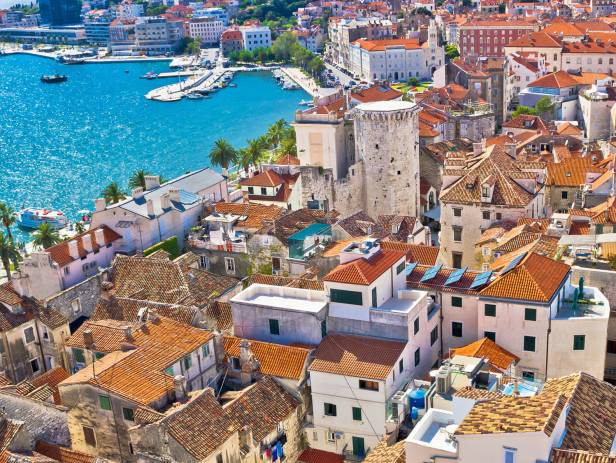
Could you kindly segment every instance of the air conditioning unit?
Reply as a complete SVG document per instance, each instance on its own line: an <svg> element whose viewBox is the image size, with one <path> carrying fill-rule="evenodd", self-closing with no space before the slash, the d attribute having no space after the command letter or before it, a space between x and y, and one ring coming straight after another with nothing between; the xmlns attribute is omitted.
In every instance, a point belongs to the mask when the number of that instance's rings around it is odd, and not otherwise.
<svg viewBox="0 0 616 463"><path fill-rule="evenodd" d="M340 432L335 432L334 434L336 439L339 440L343 438L344 433Z"/></svg>
<svg viewBox="0 0 616 463"><path fill-rule="evenodd" d="M437 392L440 394L447 394L451 386L451 374L450 370L448 366L442 366L438 371L436 376L437 386Z"/></svg>

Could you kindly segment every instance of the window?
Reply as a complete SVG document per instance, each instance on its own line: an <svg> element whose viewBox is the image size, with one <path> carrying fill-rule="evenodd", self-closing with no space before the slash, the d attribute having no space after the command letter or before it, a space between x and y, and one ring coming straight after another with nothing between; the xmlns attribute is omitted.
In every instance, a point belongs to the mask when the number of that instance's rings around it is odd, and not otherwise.
<svg viewBox="0 0 616 463"><path fill-rule="evenodd" d="M126 408L124 407L122 408L123 416L124 420L129 421L134 421L134 410L130 408Z"/></svg>
<svg viewBox="0 0 616 463"><path fill-rule="evenodd" d="M491 211L482 211L482 216L483 220L490 220L491 215L490 212Z"/></svg>
<svg viewBox="0 0 616 463"><path fill-rule="evenodd" d="M462 209L460 208L453 208L453 213L454 217L460 217L461 215Z"/></svg>
<svg viewBox="0 0 616 463"><path fill-rule="evenodd" d="M357 407L352 407L352 416L354 421L362 421L362 412L361 408Z"/></svg>
<svg viewBox="0 0 616 463"><path fill-rule="evenodd" d="M607 340L607 345L606 352L609 354L616 354L616 340Z"/></svg>
<svg viewBox="0 0 616 463"><path fill-rule="evenodd" d="M525 380L530 381L534 381L535 379L535 374L534 372L526 371L522 371L522 379Z"/></svg>
<svg viewBox="0 0 616 463"><path fill-rule="evenodd" d="M535 337L531 336L524 336L523 341L523 350L525 351L534 352L535 350Z"/></svg>
<svg viewBox="0 0 616 463"><path fill-rule="evenodd" d="M63 270L65 275L69 275L70 273L70 268L67 266L65 266Z"/></svg>
<svg viewBox="0 0 616 463"><path fill-rule="evenodd" d="M416 318L414 321L414 334L416 335L419 331L420 327L420 323L419 318Z"/></svg>
<svg viewBox="0 0 616 463"><path fill-rule="evenodd" d="M90 427L84 426L82 428L85 442L88 446L95 447L96 447L96 441L94 429Z"/></svg>
<svg viewBox="0 0 616 463"><path fill-rule="evenodd" d="M83 350L75 348L72 350L75 361L79 363L85 363L85 358Z"/></svg>
<svg viewBox="0 0 616 463"><path fill-rule="evenodd" d="M234 258L229 257L225 257L225 263L226 273L230 274L234 274L235 272L235 262Z"/></svg>
<svg viewBox="0 0 616 463"><path fill-rule="evenodd" d="M241 365L240 360L238 357L232 357L231 360L231 367L235 370L239 370L241 369Z"/></svg>
<svg viewBox="0 0 616 463"><path fill-rule="evenodd" d="M327 334L327 324L326 319L325 319L321 321L321 334L322 338L326 336Z"/></svg>
<svg viewBox="0 0 616 463"><path fill-rule="evenodd" d="M329 431L327 431L327 438L328 442L332 443L335 442L335 432Z"/></svg>
<svg viewBox="0 0 616 463"><path fill-rule="evenodd" d="M169 366L164 370L166 374L171 375L169 376L174 376L174 370L173 366Z"/></svg>
<svg viewBox="0 0 616 463"><path fill-rule="evenodd" d="M184 368L185 370L189 370L192 366L192 358L190 354L188 355L186 355L183 359Z"/></svg>
<svg viewBox="0 0 616 463"><path fill-rule="evenodd" d="M484 337L489 339L494 342L496 342L496 333L491 331L484 331Z"/></svg>
<svg viewBox="0 0 616 463"><path fill-rule="evenodd" d="M528 321L536 321L536 309L532 308L525 308L525 320Z"/></svg>
<svg viewBox="0 0 616 463"><path fill-rule="evenodd" d="M376 307L378 306L377 295L377 289L378 288L374 287L371 292L371 297L372 307Z"/></svg>
<svg viewBox="0 0 616 463"><path fill-rule="evenodd" d="M417 348L414 353L414 365L417 366L420 364L420 348Z"/></svg>
<svg viewBox="0 0 616 463"><path fill-rule="evenodd" d="M111 404L109 396L101 395L98 396L99 400L99 405L101 409L106 410L111 410Z"/></svg>
<svg viewBox="0 0 616 463"><path fill-rule="evenodd" d="M361 292L351 291L335 289L330 289L330 298L331 302L335 302L356 305L363 305L363 300Z"/></svg>
<svg viewBox="0 0 616 463"><path fill-rule="evenodd" d="M34 331L33 327L29 327L25 329L24 330L24 336L26 344L27 344L31 343L35 341Z"/></svg>
<svg viewBox="0 0 616 463"><path fill-rule="evenodd" d="M585 335L574 335L573 342L573 350L584 350L585 346Z"/></svg>
<svg viewBox="0 0 616 463"><path fill-rule="evenodd" d="M452 336L455 337L462 337L463 329L463 324L460 322L452 322Z"/></svg>
<svg viewBox="0 0 616 463"><path fill-rule="evenodd" d="M49 342L50 340L49 331L48 333L47 327L43 326L42 329L42 334L43 340Z"/></svg>
<svg viewBox="0 0 616 463"><path fill-rule="evenodd" d="M101 352L95 352L95 354L94 355L96 360L98 360L102 359L105 355L105 353Z"/></svg>
<svg viewBox="0 0 616 463"><path fill-rule="evenodd" d="M328 403L324 403L324 412L325 416L337 416L336 405L334 404Z"/></svg>
<svg viewBox="0 0 616 463"><path fill-rule="evenodd" d="M515 461L516 449L506 448L504 448L504 463L515 463Z"/></svg>
<svg viewBox="0 0 616 463"><path fill-rule="evenodd" d="M484 309L484 315L488 317L495 317L496 315L496 306L493 304L485 304Z"/></svg>
<svg viewBox="0 0 616 463"><path fill-rule="evenodd" d="M81 312L81 308L80 301L77 297L76 299L74 299L70 302L72 310L75 315L80 313Z"/></svg>
<svg viewBox="0 0 616 463"><path fill-rule="evenodd" d="M403 359L400 359L399 362L399 372L402 373L404 368Z"/></svg>
<svg viewBox="0 0 616 463"><path fill-rule="evenodd" d="M223 456L222 454L218 454L216 457L216 463L224 463Z"/></svg>
<svg viewBox="0 0 616 463"><path fill-rule="evenodd" d="M38 373L36 372L40 371L40 366L38 358L35 358L30 360L30 366L33 374Z"/></svg>
<svg viewBox="0 0 616 463"><path fill-rule="evenodd" d="M430 336L430 340L431 346L435 344L438 339L438 326L435 326L433 330L431 331Z"/></svg>
<svg viewBox="0 0 616 463"><path fill-rule="evenodd" d="M269 326L270 334L275 335L279 335L280 333L279 325L279 321L276 319L269 319Z"/></svg>
<svg viewBox="0 0 616 463"><path fill-rule="evenodd" d="M462 298L458 296L452 296L451 299L451 303L452 307L462 307Z"/></svg>
<svg viewBox="0 0 616 463"><path fill-rule="evenodd" d="M405 262L403 261L397 266L396 270L396 274L398 275L404 270L405 266Z"/></svg>
<svg viewBox="0 0 616 463"><path fill-rule="evenodd" d="M263 187L261 189L261 195L267 195L267 188Z"/></svg>
<svg viewBox="0 0 616 463"><path fill-rule="evenodd" d="M379 384L377 381L363 380L359 380L359 389L375 391L379 391Z"/></svg>
<svg viewBox="0 0 616 463"><path fill-rule="evenodd" d="M568 199L568 192L566 191L561 191L561 199Z"/></svg>
<svg viewBox="0 0 616 463"><path fill-rule="evenodd" d="M496 220L502 220L502 213L498 213L497 211L496 216Z"/></svg>
<svg viewBox="0 0 616 463"><path fill-rule="evenodd" d="M489 187L485 186L482 186L482 197L487 198L490 196L490 191Z"/></svg>
<svg viewBox="0 0 616 463"><path fill-rule="evenodd" d="M208 256L200 255L199 258L199 267L204 269L208 269L209 265L209 261Z"/></svg>
<svg viewBox="0 0 616 463"><path fill-rule="evenodd" d="M455 227L452 227L453 231L453 240L456 242L461 242L462 240L462 227L457 226L453 226Z"/></svg>
<svg viewBox="0 0 616 463"><path fill-rule="evenodd" d="M209 357L210 355L210 348L209 344L206 344L202 346L202 353L204 358Z"/></svg>

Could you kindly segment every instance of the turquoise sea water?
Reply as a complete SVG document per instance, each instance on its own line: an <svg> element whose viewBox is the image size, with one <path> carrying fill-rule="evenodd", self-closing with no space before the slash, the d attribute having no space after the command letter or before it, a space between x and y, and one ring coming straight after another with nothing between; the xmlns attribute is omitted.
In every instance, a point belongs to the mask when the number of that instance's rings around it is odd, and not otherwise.
<svg viewBox="0 0 616 463"><path fill-rule="evenodd" d="M25 55L0 56L0 200L7 202L17 209L22 206L51 207L62 210L71 218L80 209L93 209L93 201L110 181L115 180L125 187L129 176L135 170L141 168L168 178L209 165L208 153L215 140L223 136L237 147L243 146L247 140L263 133L271 123L280 118L291 120L300 100L308 97L303 91L284 91L275 82L270 73L252 73L236 74L233 81L238 87L220 90L208 99L164 103L146 100L143 96L151 89L174 81L170 79L146 80L138 77L149 71L161 72L168 69L168 62L111 64L62 65L51 60ZM59 84L44 84L39 81L41 74L59 73L68 75L68 82ZM23 230L19 239L26 239Z"/></svg>

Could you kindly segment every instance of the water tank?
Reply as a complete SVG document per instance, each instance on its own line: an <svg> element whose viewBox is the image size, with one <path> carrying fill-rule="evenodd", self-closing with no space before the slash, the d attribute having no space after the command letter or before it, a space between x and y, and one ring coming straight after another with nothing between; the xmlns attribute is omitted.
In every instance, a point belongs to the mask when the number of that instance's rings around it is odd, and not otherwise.
<svg viewBox="0 0 616 463"><path fill-rule="evenodd" d="M412 407L411 410L411 417L413 421L415 421L417 420L419 415L419 411L418 408L414 407Z"/></svg>
<svg viewBox="0 0 616 463"><path fill-rule="evenodd" d="M425 409L425 401L426 391L423 389L413 389L409 394L409 408Z"/></svg>

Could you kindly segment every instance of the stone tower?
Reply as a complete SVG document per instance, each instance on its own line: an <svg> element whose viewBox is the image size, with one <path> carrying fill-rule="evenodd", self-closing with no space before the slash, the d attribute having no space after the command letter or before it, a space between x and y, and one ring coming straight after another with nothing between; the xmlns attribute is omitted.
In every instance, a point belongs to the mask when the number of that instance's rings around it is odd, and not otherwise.
<svg viewBox="0 0 616 463"><path fill-rule="evenodd" d="M356 149L356 159L363 164L364 183L363 202L365 211L372 217L387 214L407 215L418 217L420 212L419 136L418 106L413 103L401 101L389 101L359 104L355 109L354 118Z"/></svg>

